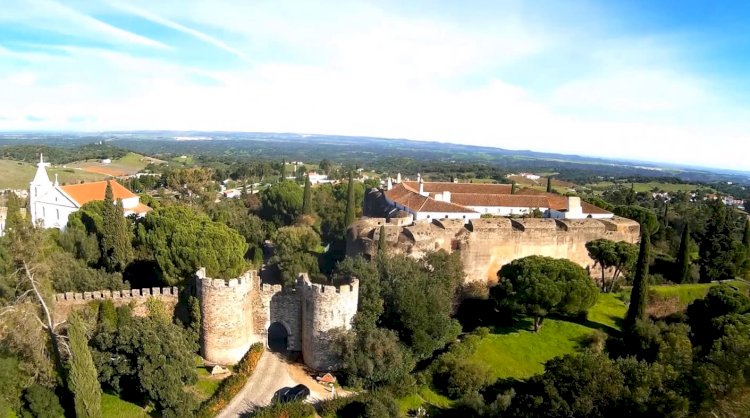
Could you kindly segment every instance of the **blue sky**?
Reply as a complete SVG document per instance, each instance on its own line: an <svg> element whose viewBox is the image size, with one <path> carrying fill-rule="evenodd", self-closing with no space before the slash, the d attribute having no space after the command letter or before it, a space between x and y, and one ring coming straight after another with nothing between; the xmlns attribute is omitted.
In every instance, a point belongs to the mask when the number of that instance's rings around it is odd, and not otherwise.
<svg viewBox="0 0 750 418"><path fill-rule="evenodd" d="M750 2L647 1L372 1L285 1L171 0L149 1L4 0L0 17L0 130L65 130L88 131L152 129L261 131L380 136L659 161L750 170Z"/></svg>

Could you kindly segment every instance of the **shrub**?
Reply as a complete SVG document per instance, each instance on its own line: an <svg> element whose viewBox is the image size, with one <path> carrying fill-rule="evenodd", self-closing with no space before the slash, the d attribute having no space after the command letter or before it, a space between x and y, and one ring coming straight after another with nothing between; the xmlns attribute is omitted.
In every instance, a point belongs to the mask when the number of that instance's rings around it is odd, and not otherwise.
<svg viewBox="0 0 750 418"><path fill-rule="evenodd" d="M264 350L263 344L257 343L252 345L248 351L236 366L234 370L234 374L222 381L217 390L212 396L201 405L196 413L196 417L201 418L211 418L216 416L241 390L254 371L261 356Z"/></svg>
<svg viewBox="0 0 750 418"><path fill-rule="evenodd" d="M315 410L312 405L302 402L292 402L288 403L276 403L264 408L257 409L248 416L258 418L306 418L315 417Z"/></svg>

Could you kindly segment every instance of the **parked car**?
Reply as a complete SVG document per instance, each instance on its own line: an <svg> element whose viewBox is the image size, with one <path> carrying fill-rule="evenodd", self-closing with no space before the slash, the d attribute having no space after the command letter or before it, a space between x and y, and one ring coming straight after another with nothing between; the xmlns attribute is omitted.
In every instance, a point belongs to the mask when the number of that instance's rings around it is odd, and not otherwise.
<svg viewBox="0 0 750 418"><path fill-rule="evenodd" d="M277 398L279 402L289 402L305 400L310 394L310 391L308 387L302 384L300 384L292 388L285 388L277 392L278 397Z"/></svg>

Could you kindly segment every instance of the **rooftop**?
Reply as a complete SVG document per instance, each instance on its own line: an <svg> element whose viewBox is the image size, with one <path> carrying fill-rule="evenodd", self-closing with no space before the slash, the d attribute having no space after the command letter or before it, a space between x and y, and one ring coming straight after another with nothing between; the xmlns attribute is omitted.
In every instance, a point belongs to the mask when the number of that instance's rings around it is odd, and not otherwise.
<svg viewBox="0 0 750 418"><path fill-rule="evenodd" d="M107 183L107 180L95 182L60 186L60 189L74 200L80 206L92 201L104 200ZM131 198L137 196L125 187L115 181L110 181L114 200Z"/></svg>

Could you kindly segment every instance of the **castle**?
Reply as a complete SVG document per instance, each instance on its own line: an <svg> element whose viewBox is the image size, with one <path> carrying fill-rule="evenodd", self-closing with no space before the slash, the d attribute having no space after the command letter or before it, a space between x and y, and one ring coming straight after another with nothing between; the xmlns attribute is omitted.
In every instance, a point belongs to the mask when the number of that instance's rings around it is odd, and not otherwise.
<svg viewBox="0 0 750 418"><path fill-rule="evenodd" d="M348 256L362 255L369 259L377 253L382 231L385 235L383 239L389 253L403 253L419 259L428 252L442 249L448 252L460 251L466 282L494 282L501 267L516 259L532 255L539 255L568 259L595 273L595 262L588 255L586 243L599 238L636 243L640 236L640 226L636 221L616 216L609 212L574 198L527 190L522 194L511 194L511 186L503 185L443 183L402 182L399 175L396 185L389 178L386 190L373 189L366 193L363 211L366 216L353 223L347 230L346 251ZM503 217L497 215L529 215L535 210L543 211L545 218ZM455 203L457 196L462 204ZM494 216L483 218L482 214Z"/></svg>
<svg viewBox="0 0 750 418"><path fill-rule="evenodd" d="M204 268L196 273L195 281L201 312L201 355L210 363L225 365L236 364L254 343L260 342L268 345L281 344L285 350L301 352L304 363L310 368L323 371L336 369L338 358L331 345L338 332L351 328L351 322L357 311L358 301L358 280L352 277L347 284L332 286L311 283L306 274L300 274L295 287L261 284L256 271L249 271L240 277L228 280L207 278ZM131 305L135 315L147 315L146 301L151 297L161 301L171 313L179 302L178 289L174 287L116 291L104 291L55 294L54 314L56 322L63 321L72 310L96 300L111 300L116 306Z"/></svg>

